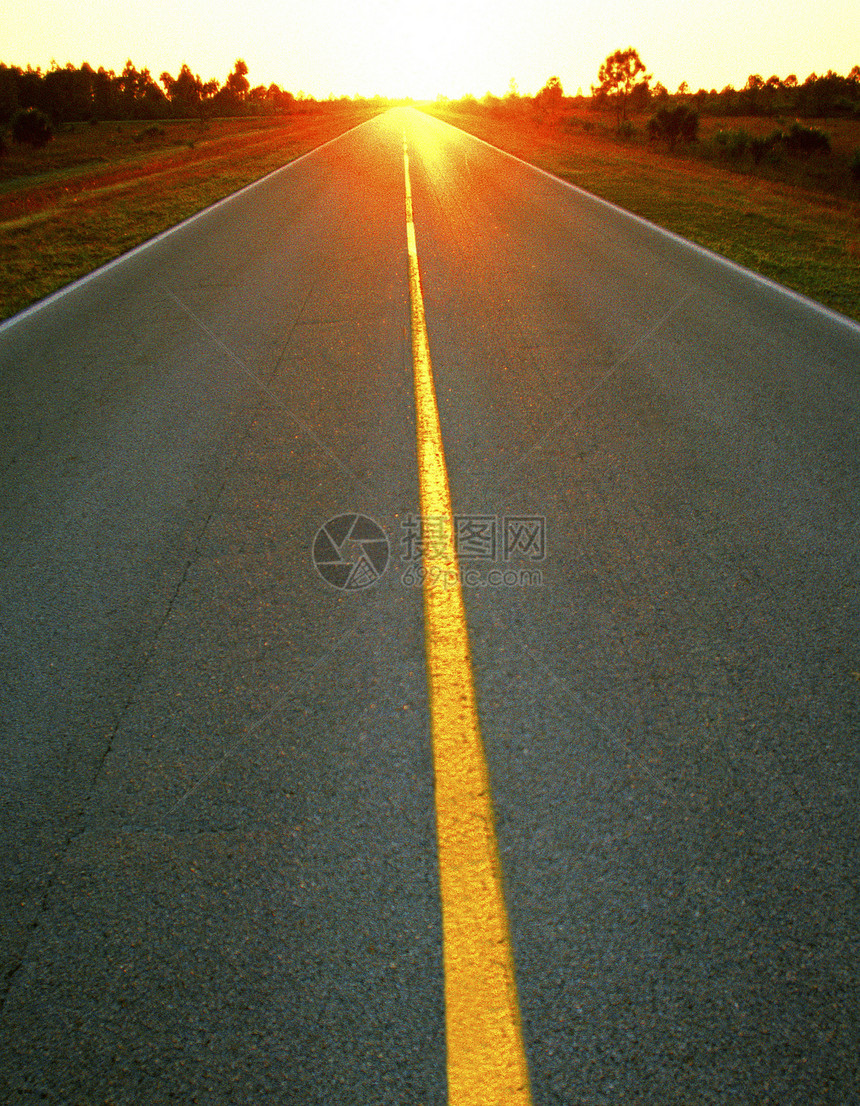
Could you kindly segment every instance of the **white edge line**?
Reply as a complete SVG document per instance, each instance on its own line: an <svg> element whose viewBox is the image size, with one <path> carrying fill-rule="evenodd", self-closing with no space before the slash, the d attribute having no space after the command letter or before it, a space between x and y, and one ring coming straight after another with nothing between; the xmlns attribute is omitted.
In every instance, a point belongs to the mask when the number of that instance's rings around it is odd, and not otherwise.
<svg viewBox="0 0 860 1106"><path fill-rule="evenodd" d="M569 189L581 196L655 232L721 266L728 269L819 313L832 322L845 326L860 335L860 323L804 295L682 236L581 188L569 181L493 145L485 140L428 113L421 113L438 123L464 134L487 147Z"/></svg>
<svg viewBox="0 0 860 1106"><path fill-rule="evenodd" d="M311 149L264 175L149 238L116 257L40 299L0 323L0 334L59 300L115 267L125 263L137 255L223 206L233 201L279 174L289 170L300 162L345 137L353 131L373 121L375 116L352 127L317 147Z"/></svg>

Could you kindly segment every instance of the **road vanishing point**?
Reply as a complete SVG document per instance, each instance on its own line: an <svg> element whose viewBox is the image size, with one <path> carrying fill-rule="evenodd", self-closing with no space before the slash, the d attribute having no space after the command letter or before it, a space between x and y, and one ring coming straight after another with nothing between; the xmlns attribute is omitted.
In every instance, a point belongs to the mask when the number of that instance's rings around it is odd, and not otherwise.
<svg viewBox="0 0 860 1106"><path fill-rule="evenodd" d="M860 732L860 326L415 110L400 107L357 127L0 325L2 684L0 1100L12 1104L296 1103L305 1106L635 1106L858 1103L858 736Z"/></svg>

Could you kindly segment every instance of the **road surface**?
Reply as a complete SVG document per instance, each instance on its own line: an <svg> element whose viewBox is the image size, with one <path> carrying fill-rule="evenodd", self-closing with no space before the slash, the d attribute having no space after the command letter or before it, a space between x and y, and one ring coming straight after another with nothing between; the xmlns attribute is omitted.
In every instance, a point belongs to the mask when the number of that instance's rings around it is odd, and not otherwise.
<svg viewBox="0 0 860 1106"><path fill-rule="evenodd" d="M404 165L406 143L417 264L459 557L458 564L531 1098L535 1104L858 1103L857 969L858 503L860 329L419 113L399 109L372 120L0 329L2 432L2 971L0 1098L7 1103L447 1103L444 938L434 796L444 782L431 737L421 565L439 519L421 514ZM451 1102L488 1102L478 1079Z"/></svg>

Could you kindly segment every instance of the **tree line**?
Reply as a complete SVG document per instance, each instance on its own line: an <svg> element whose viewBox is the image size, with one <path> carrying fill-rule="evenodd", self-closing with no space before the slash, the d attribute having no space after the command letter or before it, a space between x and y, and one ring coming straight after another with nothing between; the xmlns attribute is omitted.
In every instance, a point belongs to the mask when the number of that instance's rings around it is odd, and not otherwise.
<svg viewBox="0 0 860 1106"><path fill-rule="evenodd" d="M690 144L698 142L700 114L747 116L776 116L779 124L768 134L752 134L741 128L715 131L706 148L701 147L703 156L713 156L741 165L748 163L755 167L765 164L776 167L792 161L807 160L811 154L831 154L830 135L801 121L799 117L816 119L846 117L860 119L860 66L854 66L846 78L830 71L822 78L813 73L801 85L793 75L783 80L775 76L766 81L752 74L741 91L728 86L722 92L702 90L692 93L684 81L673 96L659 83L651 89L651 77L636 50L630 47L610 54L600 66L597 84L591 86L591 97L565 98L559 77L551 77L532 101L538 119L560 120L564 103L614 111L618 134L629 139L637 130L630 116L651 111L645 130L649 142L665 140L671 151L679 143ZM846 162L854 182L860 181L860 148ZM829 180L834 188L843 186L845 175L836 163ZM786 115L795 115L789 127L784 121ZM518 99L512 82L511 101Z"/></svg>
<svg viewBox="0 0 860 1106"><path fill-rule="evenodd" d="M801 83L794 73L783 79L776 75L765 79L757 74L750 75L741 90L728 85L720 91L701 88L694 92L684 80L673 94L659 81L654 84L636 50L630 47L608 56L600 67L597 83L591 86L590 95L566 96L558 76L552 76L534 97L521 96L513 80L504 99L487 93L482 102L488 107L500 107L507 103L532 104L539 114L550 115L559 110L563 104L615 112L620 126L632 115L640 115L663 106L686 105L703 115L736 117L747 116L814 118L860 117L860 65L853 67L846 77L829 70L823 77L812 73ZM478 102L472 97L466 97L463 102Z"/></svg>
<svg viewBox="0 0 860 1106"><path fill-rule="evenodd" d="M31 108L44 112L54 125L85 121L286 114L296 108L296 96L275 84L251 86L245 61L238 58L223 83L213 79L204 81L184 63L175 77L166 71L156 80L148 68L138 70L130 59L120 74L84 63L80 67L52 65L47 71L0 64L0 129L8 127L17 113ZM673 94L659 81L654 85L637 52L631 47L608 56L600 69L597 84L591 86L591 96L565 97L559 78L553 76L532 100L539 113L554 112L563 100L616 111L620 127L629 115L683 103L704 115L731 116L792 116L800 118L860 117L860 66L854 66L846 77L829 70L822 76L812 73L801 83L794 73L784 78L751 74L743 87L693 91L684 80ZM529 100L519 95L513 83L506 99ZM487 93L485 104L503 102Z"/></svg>
<svg viewBox="0 0 860 1106"><path fill-rule="evenodd" d="M788 115L804 118L860 117L860 66L854 66L847 76L840 75L831 70L822 76L812 73L801 83L793 73L782 79L775 74L766 79L757 74L750 75L742 89L736 89L729 85L720 91L700 89L694 93L684 81L675 94L675 98L689 102L703 114L730 116L757 116L772 117ZM653 98L660 102L671 98L669 93L658 81L651 93Z"/></svg>
<svg viewBox="0 0 860 1106"><path fill-rule="evenodd" d="M55 64L47 71L0 64L0 128L7 127L20 112L34 109L44 113L56 125L72 122L133 119L148 120L176 117L271 115L289 113L295 106L295 95L274 84L252 87L248 78L248 67L243 59L238 59L223 83L216 80L204 81L184 63L175 77L164 71L156 81L149 69L138 70L130 59L120 74L100 67L97 71L85 61L79 68L69 64L62 68Z"/></svg>
<svg viewBox="0 0 860 1106"><path fill-rule="evenodd" d="M591 86L592 106L597 108L613 106L620 112L619 124L631 113L641 112L670 103L689 105L702 114L721 116L773 116L790 115L807 118L860 117L860 65L855 65L846 77L829 70L823 77L812 72L801 84L794 73L782 79L776 74L765 80L760 74L751 74L741 90L728 85L720 91L701 88L694 93L686 81L682 81L673 96L659 80L652 88L650 75L635 49L629 47L608 56L599 71L597 84Z"/></svg>

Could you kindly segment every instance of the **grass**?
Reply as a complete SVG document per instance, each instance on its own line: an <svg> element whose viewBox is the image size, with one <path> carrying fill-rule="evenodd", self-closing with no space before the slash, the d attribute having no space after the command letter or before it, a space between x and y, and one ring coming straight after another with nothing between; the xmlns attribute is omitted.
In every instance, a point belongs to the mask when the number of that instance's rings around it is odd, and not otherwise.
<svg viewBox="0 0 860 1106"><path fill-rule="evenodd" d="M4 260L0 284L0 318L7 317L232 192L369 118L379 109L350 105L321 108L283 118L175 121L81 124L65 130L41 150L13 148L0 162L0 251Z"/></svg>
<svg viewBox="0 0 860 1106"><path fill-rule="evenodd" d="M0 250L5 261L0 279L0 318L6 317L191 214L375 114L380 108L348 104L321 105L283 118L106 123L69 127L39 152L13 146L0 161ZM835 189L824 169L811 161L793 169L794 179L774 179L787 169L763 167L754 175L704 157L695 147L674 152L646 145L641 119L634 139L617 139L606 119L591 112L567 112L554 121L539 121L529 111L493 111L476 104L466 111L435 106L426 109L487 141L860 321L860 191L852 180ZM835 158L844 160L860 143L860 122L844 120L823 126L831 135ZM777 120L704 119L700 152L709 150L712 131L742 126L753 134L769 134Z"/></svg>
<svg viewBox="0 0 860 1106"><path fill-rule="evenodd" d="M860 191L853 181L843 184L837 172L837 188L832 187L832 172L825 186L816 187L816 165L802 166L803 183L774 179L776 169L752 175L710 160L694 147L670 153L663 147L648 146L642 134L644 120L637 120L638 137L626 141L616 137L606 119L588 111L547 122L525 112L491 112L477 105L466 111L435 106L425 110L515 155L805 295L860 322ZM844 157L860 144L860 123L842 120L829 128L835 155ZM713 130L742 127L753 133L771 133L775 120L703 119L702 126L703 148Z"/></svg>

